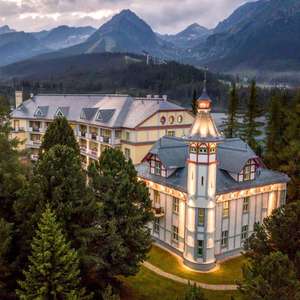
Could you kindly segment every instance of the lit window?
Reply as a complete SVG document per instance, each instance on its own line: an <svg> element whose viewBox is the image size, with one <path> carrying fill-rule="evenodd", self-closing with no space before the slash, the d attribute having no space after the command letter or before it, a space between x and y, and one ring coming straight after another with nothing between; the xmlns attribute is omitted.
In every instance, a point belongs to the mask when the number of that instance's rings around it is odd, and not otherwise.
<svg viewBox="0 0 300 300"><path fill-rule="evenodd" d="M180 114L177 118L177 122L180 123L184 122L183 121L183 116L181 115Z"/></svg>
<svg viewBox="0 0 300 300"><path fill-rule="evenodd" d="M202 240L198 240L198 250L197 248L198 252L197 250L198 254L198 257L203 257L203 255L204 241Z"/></svg>
<svg viewBox="0 0 300 300"><path fill-rule="evenodd" d="M166 117L162 116L160 120L160 121L163 126L166 122Z"/></svg>
<svg viewBox="0 0 300 300"><path fill-rule="evenodd" d="M160 227L160 222L159 218L155 218L154 220L153 229L155 233L159 233Z"/></svg>
<svg viewBox="0 0 300 300"><path fill-rule="evenodd" d="M199 208L198 211L198 225L200 226L204 226L205 224L205 209L203 208Z"/></svg>
<svg viewBox="0 0 300 300"><path fill-rule="evenodd" d="M179 213L179 199L175 197L173 197L173 212L177 214Z"/></svg>
<svg viewBox="0 0 300 300"><path fill-rule="evenodd" d="M248 213L249 211L249 205L250 197L245 197L243 201L243 213Z"/></svg>
<svg viewBox="0 0 300 300"><path fill-rule="evenodd" d="M175 131L167 131L167 136L174 137L175 137Z"/></svg>
<svg viewBox="0 0 300 300"><path fill-rule="evenodd" d="M249 160L245 166L243 170L241 176L242 174L242 178L244 181L253 180L255 177L256 169L256 165L254 160Z"/></svg>
<svg viewBox="0 0 300 300"><path fill-rule="evenodd" d="M178 233L178 227L173 225L172 226L172 237L173 241L178 242L179 238Z"/></svg>
<svg viewBox="0 0 300 300"><path fill-rule="evenodd" d="M241 239L242 241L248 238L248 225L244 225L243 227L242 225L241 235Z"/></svg>
<svg viewBox="0 0 300 300"><path fill-rule="evenodd" d="M228 231L226 230L227 231L222 231L221 246L224 248L228 247Z"/></svg>
<svg viewBox="0 0 300 300"><path fill-rule="evenodd" d="M160 195L158 191L154 190L154 203L159 205L160 203Z"/></svg>
<svg viewBox="0 0 300 300"><path fill-rule="evenodd" d="M223 203L223 215L222 213L223 218L228 218L229 216L229 203L230 202L226 201L224 202Z"/></svg>
<svg viewBox="0 0 300 300"><path fill-rule="evenodd" d="M216 154L216 147L215 146L211 146L210 149L210 153L214 154L215 152Z"/></svg>

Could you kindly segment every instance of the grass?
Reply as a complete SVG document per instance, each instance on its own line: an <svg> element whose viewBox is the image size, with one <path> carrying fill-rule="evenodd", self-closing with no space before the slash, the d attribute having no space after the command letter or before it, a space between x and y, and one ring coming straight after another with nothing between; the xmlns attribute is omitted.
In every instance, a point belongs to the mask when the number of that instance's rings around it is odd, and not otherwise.
<svg viewBox="0 0 300 300"><path fill-rule="evenodd" d="M213 272L209 273L203 273L195 272L187 268L180 262L178 258L172 255L168 252L154 245L153 245L149 255L148 261L155 266L166 272L188 279L211 284L234 284L238 280L242 279L242 266L245 262L245 258L241 257L234 258L225 262L220 265L219 269Z"/></svg>
<svg viewBox="0 0 300 300"><path fill-rule="evenodd" d="M159 276L142 266L140 272L136 276L132 277L125 278L121 278L123 285L121 293L121 300L172 300L183 299L187 286L170 280ZM233 295L236 300L238 300L237 292L221 291L217 291L203 290L207 299L210 300L230 300Z"/></svg>

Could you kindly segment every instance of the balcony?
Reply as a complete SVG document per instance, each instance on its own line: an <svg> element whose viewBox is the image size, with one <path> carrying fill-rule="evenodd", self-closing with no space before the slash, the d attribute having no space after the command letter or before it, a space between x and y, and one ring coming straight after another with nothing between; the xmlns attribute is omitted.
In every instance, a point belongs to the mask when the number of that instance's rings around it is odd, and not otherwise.
<svg viewBox="0 0 300 300"><path fill-rule="evenodd" d="M27 147L32 148L39 148L41 145L42 141L40 140L29 140L27 144Z"/></svg>
<svg viewBox="0 0 300 300"><path fill-rule="evenodd" d="M164 208L162 207L153 207L152 209L155 217L158 218L164 217L165 213Z"/></svg>
<svg viewBox="0 0 300 300"><path fill-rule="evenodd" d="M98 151L96 150L91 150L93 149L89 150L89 154L94 158L98 159Z"/></svg>
<svg viewBox="0 0 300 300"><path fill-rule="evenodd" d="M87 148L84 146L80 146L80 151L83 153L87 153Z"/></svg>
<svg viewBox="0 0 300 300"><path fill-rule="evenodd" d="M107 136L100 136L99 139L100 142L108 144L111 144L111 138Z"/></svg>
<svg viewBox="0 0 300 300"><path fill-rule="evenodd" d="M12 131L17 132L25 132L25 128L23 127L16 127L12 129L14 130Z"/></svg>

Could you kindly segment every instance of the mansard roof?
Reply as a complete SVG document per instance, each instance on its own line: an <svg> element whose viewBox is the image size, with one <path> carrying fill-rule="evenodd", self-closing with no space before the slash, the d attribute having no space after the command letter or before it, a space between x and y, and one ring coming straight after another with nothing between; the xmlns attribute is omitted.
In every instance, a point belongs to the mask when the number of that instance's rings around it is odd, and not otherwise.
<svg viewBox="0 0 300 300"><path fill-rule="evenodd" d="M228 174L234 171L238 173L245 165L249 159L258 159L258 158L250 147L240 139L235 138L233 139L225 139L218 149L218 159L219 163L217 173L217 194L220 194L237 190L241 190L264 185L289 181L289 177L282 173L273 171L262 167L254 180L252 180L241 182L236 181ZM177 170L170 176L166 178L154 175L150 173L149 166L146 162L144 162L136 167L140 177L179 190L183 192L187 192L187 170L186 163L188 155L188 144L187 140L183 138L164 137L152 147L149 153L157 155L160 160L166 167L173 166L177 166Z"/></svg>
<svg viewBox="0 0 300 300"><path fill-rule="evenodd" d="M36 119L35 113L38 107L49 107L43 118L50 120L54 118L58 108L62 108L62 113L71 121L83 122L82 116L85 115L87 123L91 125L101 125L108 127L121 128L119 127L132 128L136 127L157 112L162 111L185 111L186 109L177 105L159 98L134 98L127 95L112 95L90 94L39 94L28 100L23 102L21 106L13 111L11 115L14 118ZM97 112L101 111L101 120L96 120ZM112 116L112 110L115 111Z"/></svg>

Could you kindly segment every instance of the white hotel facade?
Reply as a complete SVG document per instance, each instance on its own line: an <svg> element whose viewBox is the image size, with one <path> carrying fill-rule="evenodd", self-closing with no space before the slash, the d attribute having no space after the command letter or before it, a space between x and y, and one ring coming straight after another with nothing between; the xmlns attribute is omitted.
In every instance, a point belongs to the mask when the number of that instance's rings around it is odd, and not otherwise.
<svg viewBox="0 0 300 300"><path fill-rule="evenodd" d="M286 186L289 179L285 174L269 170L264 165L262 161L245 142L239 139L224 139L220 134L210 113L212 103L205 90L198 101L198 113L188 136L183 138L169 137L163 137L154 145L142 162L137 168L140 178L145 181L149 188L155 214L155 219L151 227L153 236L157 243L181 256L185 265L197 270L208 270L213 268L218 260L241 253L244 240L252 233L255 224L271 214L272 210L284 204L286 197Z"/></svg>

